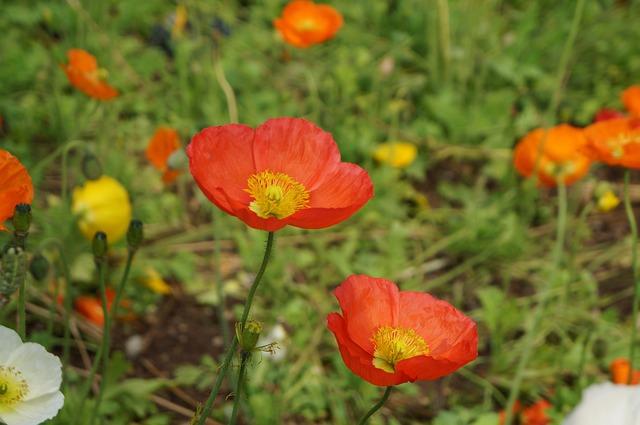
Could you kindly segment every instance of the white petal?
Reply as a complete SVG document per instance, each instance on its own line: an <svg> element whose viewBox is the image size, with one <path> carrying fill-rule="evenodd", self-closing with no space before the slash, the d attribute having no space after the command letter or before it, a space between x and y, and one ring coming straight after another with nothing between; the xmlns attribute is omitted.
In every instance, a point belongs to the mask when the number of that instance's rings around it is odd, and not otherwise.
<svg viewBox="0 0 640 425"><path fill-rule="evenodd" d="M26 381L29 388L29 392L25 400L29 400L58 391L60 387L62 379L61 362L56 356L47 352L41 345L34 343L26 343L16 349L6 362L5 365L15 367Z"/></svg>
<svg viewBox="0 0 640 425"><path fill-rule="evenodd" d="M584 391L581 402L565 420L562 425L640 425L640 386L636 386L616 385L609 382L596 384L589 387Z"/></svg>
<svg viewBox="0 0 640 425"><path fill-rule="evenodd" d="M0 326L0 365L4 365L6 361L15 350L23 344L18 334L13 330L4 326Z"/></svg>
<svg viewBox="0 0 640 425"><path fill-rule="evenodd" d="M58 412L62 407L64 403L64 397L62 393L58 392L47 394L37 398L17 404L11 411L0 411L0 422L4 422L8 425L37 425L56 416Z"/></svg>

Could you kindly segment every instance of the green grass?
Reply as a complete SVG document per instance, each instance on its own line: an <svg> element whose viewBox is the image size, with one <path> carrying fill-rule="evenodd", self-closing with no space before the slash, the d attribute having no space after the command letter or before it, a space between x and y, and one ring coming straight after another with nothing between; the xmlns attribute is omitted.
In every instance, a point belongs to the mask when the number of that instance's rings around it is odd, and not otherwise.
<svg viewBox="0 0 640 425"><path fill-rule="evenodd" d="M589 210L594 182L607 177L621 190L621 175L595 167L590 176L568 189L567 241L554 286L548 284L556 222L556 194L521 179L512 168L511 149L518 138L534 127L566 122L585 126L601 106L619 107L618 94L640 76L638 1L586 0L574 43L566 47L575 13L575 2L472 0L424 2L416 0L332 2L344 14L345 24L333 41L302 51L283 44L270 23L280 14L284 1L184 1L190 21L182 36L170 40L173 58L149 42L154 25L165 25L177 6L173 2L65 1L28 1L5 4L0 22L0 113L9 125L0 145L15 154L30 170L37 188L31 249L50 236L63 239L77 292L96 292L89 244L76 229L62 193L64 174L72 187L83 182L80 163L86 149L98 156L106 173L122 182L131 194L135 216L145 222L148 242L134 264L133 275L141 275L150 264L206 304L219 300L216 285L224 285L236 318L262 255L265 235L220 212L214 233L212 208L186 172L175 187L166 189L142 152L157 125L177 127L185 145L196 130L234 120L254 126L274 116L306 117L333 134L345 159L367 168L375 184L376 197L347 222L330 229L309 232L291 228L278 232L275 251L251 313L268 328L279 322L288 330L285 361L257 360L249 368L248 397L243 413L253 425L284 423L350 424L382 396L382 392L346 370L324 318L339 307L330 292L349 274L362 273L394 279L403 290L426 290L453 303L479 322L481 357L462 371L437 383L401 385L371 423L456 425L497 423L495 413L505 406L537 299L548 298L523 377L520 399L527 403L544 396L554 402L553 414L560 418L576 404L584 385L606 379L609 361L628 354L630 329L631 257L622 207L607 215ZM109 424L177 424L165 407L132 402L175 382L131 380L129 375L103 402ZM73 46L93 52L122 96L101 104L72 89L59 65ZM370 155L378 143L401 139L419 146L419 158L405 171L375 163ZM132 283L126 293L139 315L154 310L161 298ZM181 375L177 380L204 388L213 381L214 367L209 360L188 379ZM73 380L65 409L53 423L66 423L74 412L80 380ZM213 238L222 245L222 262L235 264L216 282ZM122 272L125 246L114 247L113 280ZM122 379L128 365L121 359L112 361L112 382ZM231 35L211 37L214 17L225 22ZM66 171L53 152L72 142ZM33 282L32 302L38 304L45 287ZM0 314L0 322L13 326L12 309ZM60 347L58 339L39 334L52 350ZM223 421L231 400L213 411ZM418 195L428 197L429 208L416 202ZM382 72L380 63L393 64L391 72Z"/></svg>

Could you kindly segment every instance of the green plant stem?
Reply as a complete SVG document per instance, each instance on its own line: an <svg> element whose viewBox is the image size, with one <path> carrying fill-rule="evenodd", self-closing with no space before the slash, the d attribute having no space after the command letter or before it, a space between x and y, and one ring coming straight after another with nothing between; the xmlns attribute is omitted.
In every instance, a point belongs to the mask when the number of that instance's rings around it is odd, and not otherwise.
<svg viewBox="0 0 640 425"><path fill-rule="evenodd" d="M199 416L197 425L204 425L211 412L215 400L218 394L224 378L225 377L238 344L237 337L234 337L231 346L227 352L211 392ZM247 299L245 303L241 321L241 329L244 329L251 307L255 293L261 281L270 258L275 236L274 232L269 232L266 246L262 262L258 272L250 289Z"/></svg>
<svg viewBox="0 0 640 425"><path fill-rule="evenodd" d="M244 380L246 370L246 366L251 353L243 351L241 355L241 362L239 371L238 375L234 401L232 413L230 418L229 425L235 425L237 421L237 417L239 409L241 397L242 387Z"/></svg>
<svg viewBox="0 0 640 425"><path fill-rule="evenodd" d="M630 370L634 370L635 350L635 343L637 335L638 303L640 296L640 283L638 277L637 247L638 241L638 236L637 225L630 198L629 188L630 184L630 169L625 170L624 185L624 201L625 209L629 223L631 236L631 264L633 277L634 293L632 304L632 314L630 344L629 354ZM628 380L628 384L632 384L631 383L633 373L629 373Z"/></svg>
<svg viewBox="0 0 640 425"><path fill-rule="evenodd" d="M222 217L215 208L212 215L213 223L213 233L214 255L215 282L218 299L216 307L219 325L222 331L224 346L228 347L231 342L231 337L225 316L226 299L222 280L221 267L221 246L220 242L221 234L221 226L219 225L219 221Z"/></svg>
<svg viewBox="0 0 640 425"><path fill-rule="evenodd" d="M531 324L525 335L523 352L517 365L515 377L512 384L507 404L505 409L506 415L504 425L511 425L513 418L513 407L518 399L523 376L533 349L536 335L544 314L544 310L556 278L561 266L565 241L567 216L567 194L566 187L562 181L559 181L557 186L558 194L558 213L555 245L553 252L553 269L552 267L549 283L542 293L534 311Z"/></svg>
<svg viewBox="0 0 640 425"><path fill-rule="evenodd" d="M113 301L109 315L112 320L117 319L117 315L120 303L125 286L129 276L132 264L136 251L129 249L127 259L124 271L118 286L115 297Z"/></svg>
<svg viewBox="0 0 640 425"><path fill-rule="evenodd" d="M62 244L58 239L51 238L43 241L40 245L41 249L46 245L51 244L55 246L58 252L58 256L65 282L65 288L63 301L64 315L64 324L63 363L65 371L68 371L70 359L70 348L71 344L70 325L73 297L73 292L71 282L71 276L69 267L64 252L64 248ZM53 304L57 303L57 297L51 302ZM63 386L66 386L66 378L63 382Z"/></svg>
<svg viewBox="0 0 640 425"><path fill-rule="evenodd" d="M19 289L18 298L18 333L23 341L27 340L26 339L26 289L26 279L27 281L26 274L21 280Z"/></svg>
<svg viewBox="0 0 640 425"><path fill-rule="evenodd" d="M101 260L97 262L99 277L99 283L101 294L104 319L102 342L99 350L102 354L102 375L100 385L100 387L91 417L90 424L94 424L96 419L99 415L99 410L107 385L107 375L109 363L110 332L111 322L111 316L109 312L105 281L106 269L106 260ZM93 362L98 363L97 357Z"/></svg>
<svg viewBox="0 0 640 425"><path fill-rule="evenodd" d="M388 386L385 391L383 397L366 413L358 423L358 425L364 425L372 415L378 411L382 407L389 397L392 390L394 386Z"/></svg>

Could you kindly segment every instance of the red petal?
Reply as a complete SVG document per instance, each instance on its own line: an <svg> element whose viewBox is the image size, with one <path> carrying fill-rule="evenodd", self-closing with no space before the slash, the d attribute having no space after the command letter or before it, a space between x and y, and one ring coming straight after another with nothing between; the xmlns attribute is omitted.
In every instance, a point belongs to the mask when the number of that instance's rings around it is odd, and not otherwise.
<svg viewBox="0 0 640 425"><path fill-rule="evenodd" d="M18 159L5 150L0 149L0 231L5 229L2 223L12 216L16 205L22 203L30 204L33 199L34 192L31 178L27 171Z"/></svg>
<svg viewBox="0 0 640 425"><path fill-rule="evenodd" d="M247 126L234 124L206 128L194 136L186 151L189 158L190 170L196 182L208 198L225 211L231 213L231 208L227 200L220 192L223 191L226 196L248 207L250 200L249 194L244 191L249 176L255 172L253 156L253 147L254 130Z"/></svg>
<svg viewBox="0 0 640 425"><path fill-rule="evenodd" d="M335 289L334 293L341 307L350 338L371 355L375 351L372 339L374 334L380 326L397 326L399 298L397 286L393 282L383 279L370 277L365 275L351 275L342 284Z"/></svg>
<svg viewBox="0 0 640 425"><path fill-rule="evenodd" d="M268 120L256 129L254 147L254 152L256 171L268 170L285 173L304 185L307 190L311 192L320 186L334 171L340 162L340 154L337 146L331 135L305 119L283 117Z"/></svg>
<svg viewBox="0 0 640 425"><path fill-rule="evenodd" d="M391 374L375 367L372 363L373 359L372 355L363 350L360 346L350 339L346 326L345 320L337 313L330 313L327 318L327 326L333 332L339 347L341 355L345 364L351 371L365 380L375 385L384 386L397 385L411 380L399 372Z"/></svg>

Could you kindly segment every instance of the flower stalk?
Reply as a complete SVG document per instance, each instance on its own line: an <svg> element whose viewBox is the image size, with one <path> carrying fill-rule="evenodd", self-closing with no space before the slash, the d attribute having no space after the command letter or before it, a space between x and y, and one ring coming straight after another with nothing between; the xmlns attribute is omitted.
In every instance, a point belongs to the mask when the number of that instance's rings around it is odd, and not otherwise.
<svg viewBox="0 0 640 425"><path fill-rule="evenodd" d="M388 399L394 386L388 386L385 391L382 398L363 416L358 423L358 425L362 425L366 424L370 417L378 411L385 403Z"/></svg>

